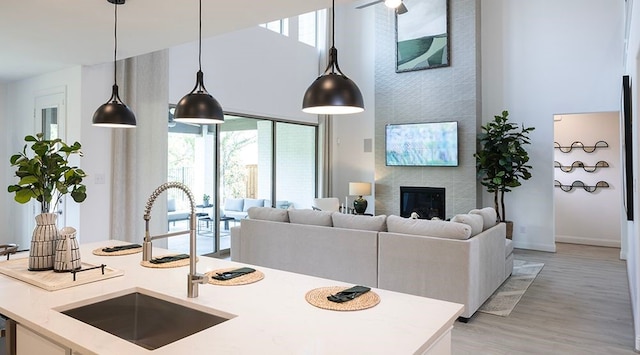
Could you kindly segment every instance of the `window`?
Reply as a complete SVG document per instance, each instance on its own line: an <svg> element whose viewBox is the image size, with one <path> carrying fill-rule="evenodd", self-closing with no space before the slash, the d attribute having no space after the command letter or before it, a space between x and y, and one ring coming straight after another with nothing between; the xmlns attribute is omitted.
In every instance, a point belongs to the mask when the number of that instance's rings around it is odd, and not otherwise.
<svg viewBox="0 0 640 355"><path fill-rule="evenodd" d="M303 14L298 17L298 40L311 46L316 47L317 43L317 12L308 12L310 13Z"/></svg>
<svg viewBox="0 0 640 355"><path fill-rule="evenodd" d="M280 20L272 21L265 24L260 24L260 27L266 28L274 32L287 36L289 35L289 20L287 19L282 19Z"/></svg>
<svg viewBox="0 0 640 355"><path fill-rule="evenodd" d="M320 31L318 27L319 20L324 14L325 9L307 13L292 18L273 21L259 25L259 26L281 34L286 36L290 36L302 43L304 43L316 48L319 41L318 34Z"/></svg>

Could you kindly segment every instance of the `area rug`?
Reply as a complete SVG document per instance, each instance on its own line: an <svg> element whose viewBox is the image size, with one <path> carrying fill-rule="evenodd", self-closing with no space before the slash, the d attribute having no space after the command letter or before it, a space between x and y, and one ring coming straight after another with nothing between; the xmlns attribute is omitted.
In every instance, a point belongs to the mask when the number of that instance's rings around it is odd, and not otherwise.
<svg viewBox="0 0 640 355"><path fill-rule="evenodd" d="M507 316L510 314L543 267L543 263L528 262L521 260L514 260L514 265L512 274L477 311L501 316Z"/></svg>

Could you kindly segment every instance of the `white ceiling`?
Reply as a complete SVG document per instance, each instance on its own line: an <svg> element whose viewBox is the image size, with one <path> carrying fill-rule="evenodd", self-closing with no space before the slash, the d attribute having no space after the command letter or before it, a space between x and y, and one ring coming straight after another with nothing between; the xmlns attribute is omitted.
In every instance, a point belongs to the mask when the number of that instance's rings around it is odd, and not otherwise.
<svg viewBox="0 0 640 355"><path fill-rule="evenodd" d="M105 0L0 0L0 82L13 81L76 65L92 65L113 60L114 5ZM125 5L118 6L118 59L134 56L196 40L198 33L198 0L127 0ZM202 30L204 38L270 21L288 17L331 6L331 0L203 0L203 23ZM336 4L347 3L354 0L336 0Z"/></svg>

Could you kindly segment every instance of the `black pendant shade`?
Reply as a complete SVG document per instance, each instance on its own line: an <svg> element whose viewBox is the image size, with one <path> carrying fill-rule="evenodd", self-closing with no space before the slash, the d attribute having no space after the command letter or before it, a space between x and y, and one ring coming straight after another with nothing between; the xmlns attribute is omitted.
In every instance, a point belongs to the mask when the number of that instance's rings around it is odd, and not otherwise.
<svg viewBox="0 0 640 355"><path fill-rule="evenodd" d="M364 111L364 101L361 93L357 85L353 81L343 74L338 65L337 50L333 44L329 52L329 62L325 72L316 79L309 87L306 91L303 98L302 111L307 113L332 115L343 114L350 114ZM332 9L332 42L335 42L335 0Z"/></svg>
<svg viewBox="0 0 640 355"><path fill-rule="evenodd" d="M323 75L319 76L309 87L306 91L303 100L303 112L315 114L347 114L356 113L364 111L364 103L362 95L359 89L355 83L341 72L337 64L337 50L333 46L330 51L330 62L329 66ZM335 72L334 67L339 71Z"/></svg>
<svg viewBox="0 0 640 355"><path fill-rule="evenodd" d="M94 126L114 128L136 128L136 119L134 114L129 108L119 97L118 88L116 80L116 65L117 43L117 6L125 3L125 0L106 0L109 2L114 4L114 84L112 88L112 94L110 99L104 104L99 107L94 114L92 122Z"/></svg>
<svg viewBox="0 0 640 355"><path fill-rule="evenodd" d="M188 123L205 124L220 123L224 123L224 115L222 107L216 99L209 94L204 86L203 79L203 73L200 69L197 73L196 85L192 91L181 99L176 106L174 116L174 120L179 122Z"/></svg>
<svg viewBox="0 0 640 355"><path fill-rule="evenodd" d="M196 78L196 84L192 91L181 99L176 106L174 117L175 121L184 123L207 124L219 124L224 122L224 115L223 110L219 102L211 95L207 91L204 85L203 75L201 62L202 50L202 0L199 0L199 46L198 51L199 68Z"/></svg>
<svg viewBox="0 0 640 355"><path fill-rule="evenodd" d="M112 95L108 102L100 106L93 115L93 125L104 127L110 127L114 128L123 127L136 127L136 119L134 114L127 105L122 102L118 94L118 86L114 83L112 90Z"/></svg>

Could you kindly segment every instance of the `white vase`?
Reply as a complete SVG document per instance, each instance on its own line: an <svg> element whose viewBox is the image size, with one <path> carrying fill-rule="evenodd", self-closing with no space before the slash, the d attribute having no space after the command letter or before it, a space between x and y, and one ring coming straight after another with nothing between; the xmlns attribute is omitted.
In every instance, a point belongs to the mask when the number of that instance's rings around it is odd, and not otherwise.
<svg viewBox="0 0 640 355"><path fill-rule="evenodd" d="M66 272L74 270L79 270L81 267L81 263L79 246L76 237L76 229L72 227L64 227L59 231L60 237L57 242L55 251L54 266L53 268L55 272Z"/></svg>
<svg viewBox="0 0 640 355"><path fill-rule="evenodd" d="M59 237L59 232L56 223L58 214L54 213L43 213L35 216L36 226L33 232L29 254L29 271L41 271L53 269L56 243Z"/></svg>

